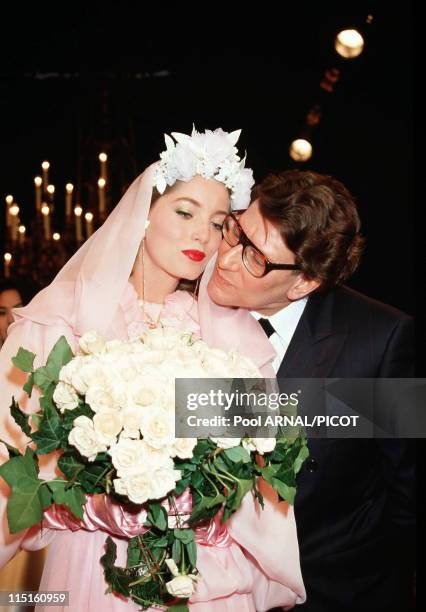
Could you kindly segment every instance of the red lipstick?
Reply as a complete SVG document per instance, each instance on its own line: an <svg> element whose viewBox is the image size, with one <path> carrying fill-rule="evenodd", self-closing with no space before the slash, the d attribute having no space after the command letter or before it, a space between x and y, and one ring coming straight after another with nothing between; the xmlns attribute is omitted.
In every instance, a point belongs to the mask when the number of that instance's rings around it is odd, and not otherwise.
<svg viewBox="0 0 426 612"><path fill-rule="evenodd" d="M185 255L190 259L197 262L201 261L205 258L205 254L201 251L197 250L184 250L181 252Z"/></svg>

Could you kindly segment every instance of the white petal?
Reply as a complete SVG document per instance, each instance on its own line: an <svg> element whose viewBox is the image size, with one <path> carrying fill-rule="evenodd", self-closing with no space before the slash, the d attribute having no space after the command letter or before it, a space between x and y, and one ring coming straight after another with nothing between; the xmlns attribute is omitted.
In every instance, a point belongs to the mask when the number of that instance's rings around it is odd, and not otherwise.
<svg viewBox="0 0 426 612"><path fill-rule="evenodd" d="M234 145L237 143L241 133L241 129L240 129L230 133L228 137L231 143Z"/></svg>

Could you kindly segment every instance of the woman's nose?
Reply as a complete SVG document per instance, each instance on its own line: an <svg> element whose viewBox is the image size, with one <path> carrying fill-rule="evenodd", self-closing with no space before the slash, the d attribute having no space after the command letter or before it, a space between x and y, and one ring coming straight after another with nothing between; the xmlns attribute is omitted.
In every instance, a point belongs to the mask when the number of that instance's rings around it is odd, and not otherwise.
<svg viewBox="0 0 426 612"><path fill-rule="evenodd" d="M202 223L204 224L199 224L195 229L193 233L193 239L201 243L202 244L207 244L210 238L211 227L210 224L206 224Z"/></svg>
<svg viewBox="0 0 426 612"><path fill-rule="evenodd" d="M8 310L7 313L7 324L10 325L14 322L14 319L11 310Z"/></svg>

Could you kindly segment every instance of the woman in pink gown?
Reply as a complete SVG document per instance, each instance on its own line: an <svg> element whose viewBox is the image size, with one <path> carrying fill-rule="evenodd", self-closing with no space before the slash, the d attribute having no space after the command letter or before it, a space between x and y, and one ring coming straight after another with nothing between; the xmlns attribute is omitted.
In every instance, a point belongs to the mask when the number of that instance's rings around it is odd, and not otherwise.
<svg viewBox="0 0 426 612"><path fill-rule="evenodd" d="M226 183L226 178L213 179L202 169L191 173L185 165L172 189L163 190L161 162L151 166L135 180L102 227L80 248L49 286L38 294L28 306L15 311L15 322L0 353L0 438L22 449L28 440L9 415L10 398L14 396L28 413L39 409L36 394L29 400L22 392L23 376L10 364L20 345L37 354L35 368L42 364L59 336L64 335L74 350L79 339L86 331L97 330L108 339L126 339L137 336L147 325L164 320L198 333L212 346L225 349L232 348L250 357L266 376L272 376L271 361L275 355L265 337L261 337L250 315L215 306L208 298L203 277L198 302L189 292L176 290L180 279L196 280L217 249L221 238L220 227L229 206L229 196L247 199L247 191ZM242 611L261 612L277 606L289 609L306 599L300 569L297 537L293 508L279 501L264 482L265 507L263 511L251 495L246 496L241 507L223 528L215 521L208 527L197 531L197 566L203 577L190 601L191 612ZM2 520L0 539L0 567L21 549L36 550L50 545L40 587L41 591L69 591L69 607L47 607L46 611L87 612L98 608L110 612L140 609L137 605L113 593L105 594L107 587L99 560L108 534L113 535L118 555L117 564L125 565L128 537L135 534L142 519L134 521L120 506L113 509L104 496L90 496L82 524L70 519L59 507L48 512L44 524L10 535L5 511L9 489L4 481L0 480L0 509ZM40 458L40 478L53 479L57 474L57 452ZM234 145L238 136L217 131L216 148L229 139ZM4 445L0 443L0 462L8 459ZM164 195L153 198L154 185ZM207 149L207 161L211 160L214 151Z"/></svg>

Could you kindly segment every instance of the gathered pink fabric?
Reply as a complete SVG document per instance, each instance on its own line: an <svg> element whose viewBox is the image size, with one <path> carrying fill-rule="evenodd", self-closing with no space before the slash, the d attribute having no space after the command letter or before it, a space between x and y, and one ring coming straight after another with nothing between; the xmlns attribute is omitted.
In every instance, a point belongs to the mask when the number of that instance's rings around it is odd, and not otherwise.
<svg viewBox="0 0 426 612"><path fill-rule="evenodd" d="M38 410L37 393L28 401L22 392L23 376L10 364L20 345L36 353L36 367L44 363L53 345L62 334L75 350L80 335L95 328L108 338L127 339L138 335L143 328L142 314L137 302L136 292L128 281L145 227L151 197L153 165L136 179L105 223L70 260L49 287L38 294L28 306L15 311L16 320L0 353L0 438L22 449L28 440L9 415L10 398L14 396L28 413ZM197 565L203 578L199 583L190 604L191 612L219 612L223 611L260 612L278 606L289 609L306 599L300 567L296 528L293 508L279 501L271 489L265 497L264 511L251 494L246 496L241 507L224 527L217 519L203 530L197 530ZM137 605L115 594L104 594L107 587L99 560L103 553L106 534L110 533L117 546L117 564L126 565L127 539L143 523L142 516L129 516L125 508L113 507L105 496L93 496L86 507L84 525L67 524L62 513L53 509L43 528L37 526L13 535L8 530L5 508L9 491L5 482L1 480L0 511L2 526L0 537L0 566L7 562L19 549L36 550L50 544L39 590L69 590L70 607L46 607L46 612L88 612L96 608L111 612L140 609ZM261 329L247 312L216 307L208 300L205 278L201 285L198 305L188 293L178 291L167 298L163 314L174 318L175 324L197 332L212 346L239 351L251 358L266 376L272 376L271 362L275 354ZM58 475L56 453L40 458L40 477L49 479ZM8 458L4 445L0 444L1 462Z"/></svg>

